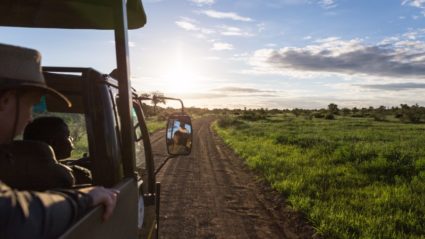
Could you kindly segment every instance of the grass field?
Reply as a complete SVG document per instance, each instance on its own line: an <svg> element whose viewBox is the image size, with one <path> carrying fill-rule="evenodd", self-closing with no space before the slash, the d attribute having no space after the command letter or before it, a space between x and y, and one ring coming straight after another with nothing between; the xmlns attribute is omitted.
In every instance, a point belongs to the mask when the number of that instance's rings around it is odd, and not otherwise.
<svg viewBox="0 0 425 239"><path fill-rule="evenodd" d="M166 121L164 120L159 120L155 117L150 117L146 119L146 121L147 127L149 132L152 133L161 129L164 129L166 126Z"/></svg>
<svg viewBox="0 0 425 239"><path fill-rule="evenodd" d="M303 212L324 238L425 238L425 124L406 124L395 122L377 122L372 119L362 118L339 117L335 120L314 119L308 120L288 115L280 114L258 121L245 121L227 117L214 124L214 129L247 163L250 167L258 172L277 190L285 195L293 208Z"/></svg>

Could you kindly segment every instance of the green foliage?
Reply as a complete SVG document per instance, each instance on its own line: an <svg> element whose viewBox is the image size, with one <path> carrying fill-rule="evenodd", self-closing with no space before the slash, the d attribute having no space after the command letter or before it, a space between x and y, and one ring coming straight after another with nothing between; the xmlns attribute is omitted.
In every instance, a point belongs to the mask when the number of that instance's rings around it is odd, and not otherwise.
<svg viewBox="0 0 425 239"><path fill-rule="evenodd" d="M236 117L224 116L217 121L217 122L220 127L224 128L233 127L231 126L239 128L243 123L242 121L237 119Z"/></svg>
<svg viewBox="0 0 425 239"><path fill-rule="evenodd" d="M402 122L415 123L420 123L422 118L424 117L424 113L425 109L416 104L416 105L409 106L405 104L401 104L401 114L402 116L400 118Z"/></svg>
<svg viewBox="0 0 425 239"><path fill-rule="evenodd" d="M329 113L325 115L325 119L328 120L334 120L335 118L334 114L330 113Z"/></svg>
<svg viewBox="0 0 425 239"><path fill-rule="evenodd" d="M331 102L328 106L328 112L331 114L338 114L339 112L338 106L336 104L332 103Z"/></svg>
<svg viewBox="0 0 425 239"><path fill-rule="evenodd" d="M326 115L320 112L316 112L313 114L314 118L318 118L318 119L326 117L324 116Z"/></svg>
<svg viewBox="0 0 425 239"><path fill-rule="evenodd" d="M159 130L166 128L166 122L167 120L161 117L150 117L145 119L146 121L147 126L149 133L153 133Z"/></svg>
<svg viewBox="0 0 425 239"><path fill-rule="evenodd" d="M254 111L244 111L240 117L240 118L245 120L254 121L266 119L267 115L265 111L261 110L259 110Z"/></svg>
<svg viewBox="0 0 425 239"><path fill-rule="evenodd" d="M305 120L294 116L281 115L272 117L266 121L242 121L244 128L231 124L221 128L219 124L213 125L216 131L241 157L245 158L248 165L256 171L262 174L273 187L284 194L295 209L304 212L324 238L422 238L425 233L425 205L423 201L425 197L425 149L422 144L425 140L425 125L417 124L404 124L393 121L379 122L371 118L360 118L342 117L332 121L321 119ZM364 116L371 109L363 109ZM352 114L362 112L358 110Z"/></svg>

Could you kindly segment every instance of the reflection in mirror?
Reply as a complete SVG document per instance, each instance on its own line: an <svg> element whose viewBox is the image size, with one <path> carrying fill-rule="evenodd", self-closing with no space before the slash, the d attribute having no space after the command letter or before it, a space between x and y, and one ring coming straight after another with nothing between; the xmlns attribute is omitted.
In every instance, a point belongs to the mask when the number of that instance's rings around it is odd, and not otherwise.
<svg viewBox="0 0 425 239"><path fill-rule="evenodd" d="M192 146L192 126L190 117L186 115L174 115L169 118L168 121L166 134L167 150L170 155L186 155L190 154Z"/></svg>

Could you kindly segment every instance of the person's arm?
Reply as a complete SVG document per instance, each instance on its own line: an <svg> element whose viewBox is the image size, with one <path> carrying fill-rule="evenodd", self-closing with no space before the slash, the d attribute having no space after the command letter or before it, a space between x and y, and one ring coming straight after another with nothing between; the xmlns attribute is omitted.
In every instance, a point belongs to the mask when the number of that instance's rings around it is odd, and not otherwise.
<svg viewBox="0 0 425 239"><path fill-rule="evenodd" d="M60 192L50 191L45 193L25 191L16 191L4 184L0 182L0 238L12 238L16 239L23 238L55 238L62 234L68 227L87 211L90 207L102 204L106 207L104 215L104 219L111 215L116 203L116 197L118 192L100 187L95 187L78 190L69 190Z"/></svg>

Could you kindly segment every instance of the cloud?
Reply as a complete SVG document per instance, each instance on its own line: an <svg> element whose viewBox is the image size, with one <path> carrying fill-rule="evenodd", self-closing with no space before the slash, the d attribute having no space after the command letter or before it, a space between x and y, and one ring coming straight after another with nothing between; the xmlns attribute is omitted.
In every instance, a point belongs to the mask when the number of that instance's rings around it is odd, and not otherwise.
<svg viewBox="0 0 425 239"><path fill-rule="evenodd" d="M234 49L233 45L228 43L218 42L217 42L213 44L213 46L212 50L220 51L225 50L230 50Z"/></svg>
<svg viewBox="0 0 425 239"><path fill-rule="evenodd" d="M254 88L250 88L236 87L228 86L230 87L224 87L215 89L212 91L218 92L235 93L274 93L277 91L266 90L262 90Z"/></svg>
<svg viewBox="0 0 425 239"><path fill-rule="evenodd" d="M234 12L221 12L213 10L207 10L199 12L207 16L212 18L223 19L231 19L231 20L248 22L254 21L250 18L241 16Z"/></svg>
<svg viewBox="0 0 425 239"><path fill-rule="evenodd" d="M425 7L425 0L403 0L402 3L402 5L406 5L406 4L410 6L419 8L424 9Z"/></svg>
<svg viewBox="0 0 425 239"><path fill-rule="evenodd" d="M408 5L412 7L415 7L421 9L420 14L422 14L423 17L425 17L425 0L402 0L402 5ZM415 15L411 17L416 20L416 19L420 18L419 16Z"/></svg>
<svg viewBox="0 0 425 239"><path fill-rule="evenodd" d="M183 29L189 31L196 31L200 29L192 23L188 21L180 20L181 21L176 21L177 26L178 26Z"/></svg>
<svg viewBox="0 0 425 239"><path fill-rule="evenodd" d="M409 82L407 83L400 83L384 84L380 84L360 85L355 85L363 88L374 89L378 90L397 91L406 90L421 89L425 89L425 83L417 83Z"/></svg>
<svg viewBox="0 0 425 239"><path fill-rule="evenodd" d="M181 17L181 19L175 22L177 26L187 31L196 32L199 34L195 35L199 38L205 38L205 35L209 35L215 33L215 30L211 29L205 28L198 26L198 22L195 20L185 17Z"/></svg>
<svg viewBox="0 0 425 239"><path fill-rule="evenodd" d="M192 2L200 6L205 5L211 5L215 3L215 0L189 0Z"/></svg>
<svg viewBox="0 0 425 239"><path fill-rule="evenodd" d="M277 50L273 49L261 49L256 51L250 60L250 64L256 69L263 72L281 73L291 71L333 73L353 75L366 75L397 78L401 77L406 78L425 78L425 43L418 41L401 40L397 38L385 41L385 44L372 46L364 44L361 40L357 39L346 41L333 37L316 41L316 45L309 45L302 48L292 47L288 47Z"/></svg>
<svg viewBox="0 0 425 239"><path fill-rule="evenodd" d="M252 36L254 35L237 27L230 26L224 25L223 26L219 26L220 31L219 31L221 35L228 36L245 36L247 37Z"/></svg>

